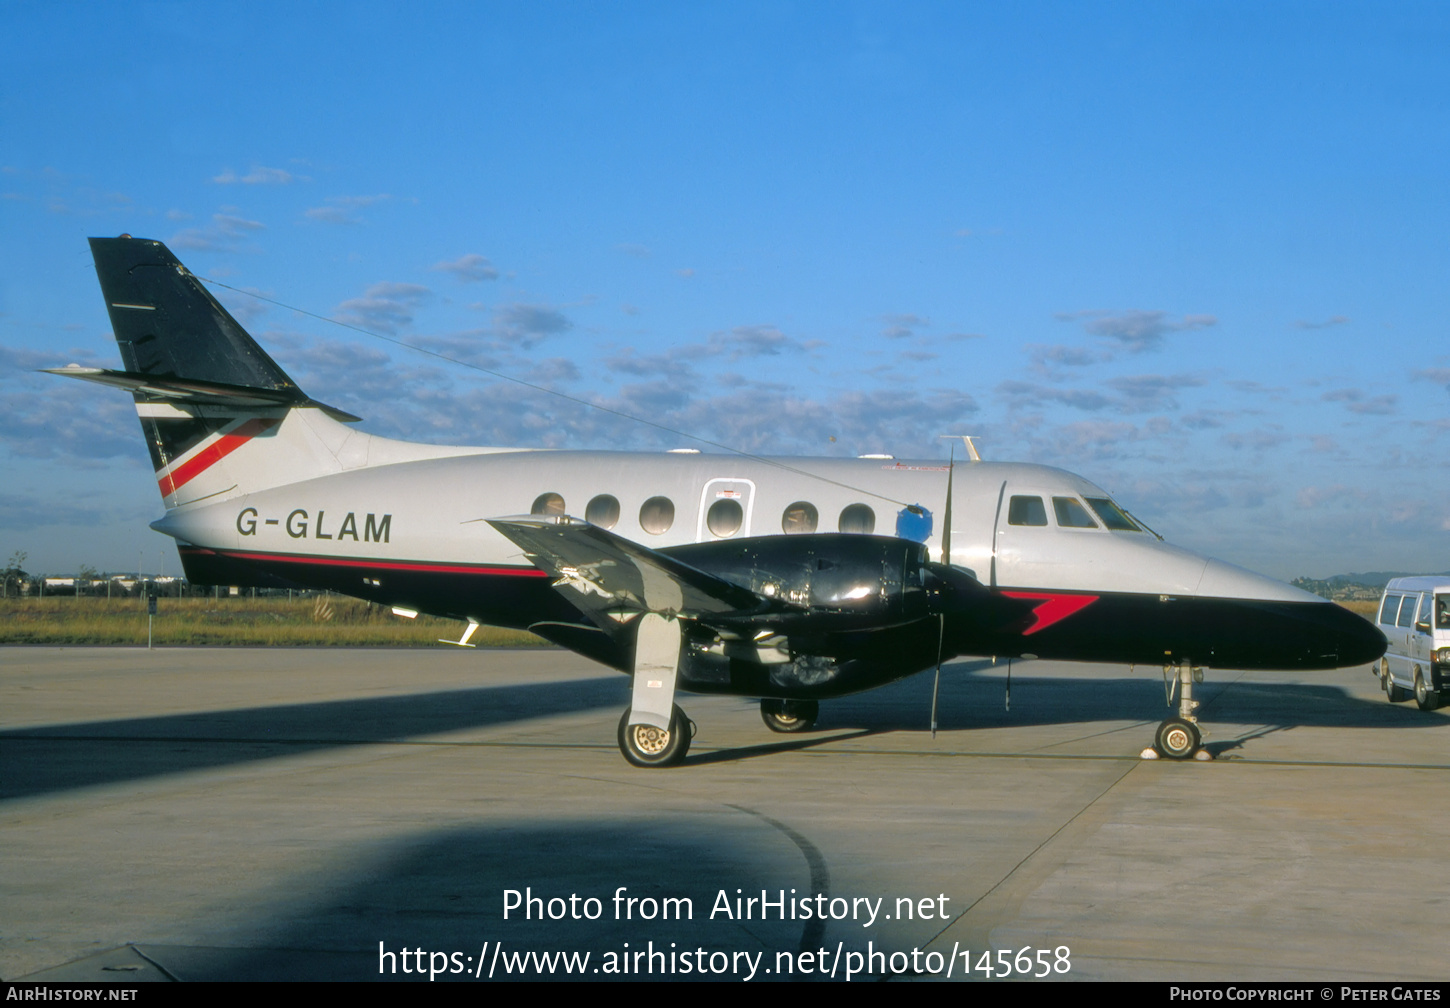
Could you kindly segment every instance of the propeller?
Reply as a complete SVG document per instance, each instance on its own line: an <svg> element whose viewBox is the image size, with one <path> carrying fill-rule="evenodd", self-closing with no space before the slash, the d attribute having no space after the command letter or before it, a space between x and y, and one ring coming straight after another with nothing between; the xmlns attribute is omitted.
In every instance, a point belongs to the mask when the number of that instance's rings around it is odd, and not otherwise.
<svg viewBox="0 0 1450 1008"><path fill-rule="evenodd" d="M942 565L949 567L951 562L952 490L952 478L954 471L954 442L949 454L948 479L943 519L942 542ZM936 735L938 723L937 715L940 677L944 646L945 613L938 613L939 627L938 652L933 687L930 724L933 740Z"/></svg>

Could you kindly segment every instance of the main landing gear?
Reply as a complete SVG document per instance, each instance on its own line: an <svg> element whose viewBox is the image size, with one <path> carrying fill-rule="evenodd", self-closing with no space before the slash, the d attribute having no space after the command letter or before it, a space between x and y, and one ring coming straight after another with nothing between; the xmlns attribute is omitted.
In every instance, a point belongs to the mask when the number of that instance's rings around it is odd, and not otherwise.
<svg viewBox="0 0 1450 1008"><path fill-rule="evenodd" d="M647 724L630 724L631 711L626 709L620 720L618 730L618 744L625 759L634 766L645 768L672 766L681 762L687 753L695 727L678 705L673 706L668 730Z"/></svg>
<svg viewBox="0 0 1450 1008"><path fill-rule="evenodd" d="M763 698L760 702L761 716L766 726L772 731L780 733L797 733L807 731L814 725L819 715L819 704L812 700L786 700Z"/></svg>
<svg viewBox="0 0 1450 1008"><path fill-rule="evenodd" d="M1193 758L1201 752L1200 758L1210 758L1205 750L1201 750L1202 733L1192 712L1201 704L1192 698L1193 684L1203 682L1203 670L1192 665L1191 661L1185 660L1176 665L1164 664L1165 680L1172 671L1176 680L1167 688L1170 705L1176 688L1179 697L1178 714L1163 721L1156 731L1154 748L1158 754L1169 759L1182 760Z"/></svg>

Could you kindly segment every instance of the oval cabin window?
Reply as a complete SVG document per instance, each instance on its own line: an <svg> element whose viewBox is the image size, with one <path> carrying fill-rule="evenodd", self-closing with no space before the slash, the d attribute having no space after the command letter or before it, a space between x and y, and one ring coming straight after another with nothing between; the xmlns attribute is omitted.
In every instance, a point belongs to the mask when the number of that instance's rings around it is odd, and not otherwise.
<svg viewBox="0 0 1450 1008"><path fill-rule="evenodd" d="M844 533L869 534L874 531L874 512L868 505L858 503L850 505L841 512L838 524L839 531Z"/></svg>
<svg viewBox="0 0 1450 1008"><path fill-rule="evenodd" d="M675 512L674 506L671 500L665 497L652 497L641 506L639 519L641 528L648 533L659 535L667 532L673 523Z"/></svg>
<svg viewBox="0 0 1450 1008"><path fill-rule="evenodd" d="M620 513L620 505L618 499L610 495L600 495L593 498L587 506L585 516L586 520L599 527L606 529L612 529L618 521Z"/></svg>
<svg viewBox="0 0 1450 1008"><path fill-rule="evenodd" d="M565 506L563 497L557 493L550 492L542 494L536 498L531 507L530 514L535 515L565 515Z"/></svg>
<svg viewBox="0 0 1450 1008"><path fill-rule="evenodd" d="M782 531L787 534L805 534L814 533L818 526L819 516L817 508L808 502L798 501L787 506L782 515Z"/></svg>
<svg viewBox="0 0 1450 1008"><path fill-rule="evenodd" d="M743 521L743 508L737 499L717 499L709 508L706 518L706 525L711 534L721 538L732 536L741 529Z"/></svg>

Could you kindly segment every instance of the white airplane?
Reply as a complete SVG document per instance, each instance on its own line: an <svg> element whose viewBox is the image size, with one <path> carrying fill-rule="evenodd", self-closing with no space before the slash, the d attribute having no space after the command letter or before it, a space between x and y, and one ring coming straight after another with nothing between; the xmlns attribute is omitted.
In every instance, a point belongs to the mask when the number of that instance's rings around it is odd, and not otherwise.
<svg viewBox="0 0 1450 1008"><path fill-rule="evenodd" d="M624 757L637 766L665 766L683 760L694 728L675 703L676 690L759 697L763 718L774 731L805 731L817 718L819 701L880 686L962 655L1024 657L1173 666L1180 692L1178 712L1159 726L1154 745L1165 756L1188 759L1202 744L1191 693L1203 665L1251 669L1323 669L1374 662L1386 648L1374 625L1312 594L1162 542L1086 479L1058 469L1029 464L818 458L773 459L693 452L642 453L435 446L376 437L347 426L358 418L308 398L161 242L124 236L90 241L125 370L65 366L51 372L126 389L134 398L167 512L151 526L176 539L187 577L194 583L325 588L390 606L402 616L425 612L466 621L463 645L480 623L522 628L633 676L632 700L618 727Z"/></svg>

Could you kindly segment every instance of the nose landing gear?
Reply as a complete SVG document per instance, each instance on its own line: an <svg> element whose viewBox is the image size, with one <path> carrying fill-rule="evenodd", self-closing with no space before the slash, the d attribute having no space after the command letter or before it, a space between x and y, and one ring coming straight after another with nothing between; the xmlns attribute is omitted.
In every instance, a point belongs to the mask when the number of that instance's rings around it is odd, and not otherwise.
<svg viewBox="0 0 1450 1008"><path fill-rule="evenodd" d="M1193 713L1201 704L1192 698L1193 684L1203 682L1203 672L1201 668L1193 666L1191 660L1182 660L1176 666L1170 663L1163 665L1168 702L1172 703L1174 692L1178 693L1178 714L1163 721L1157 729L1154 747L1158 755L1171 759L1184 760L1192 758L1207 759L1212 757L1201 746L1203 734ZM1173 681L1168 679L1171 672L1174 676Z"/></svg>

